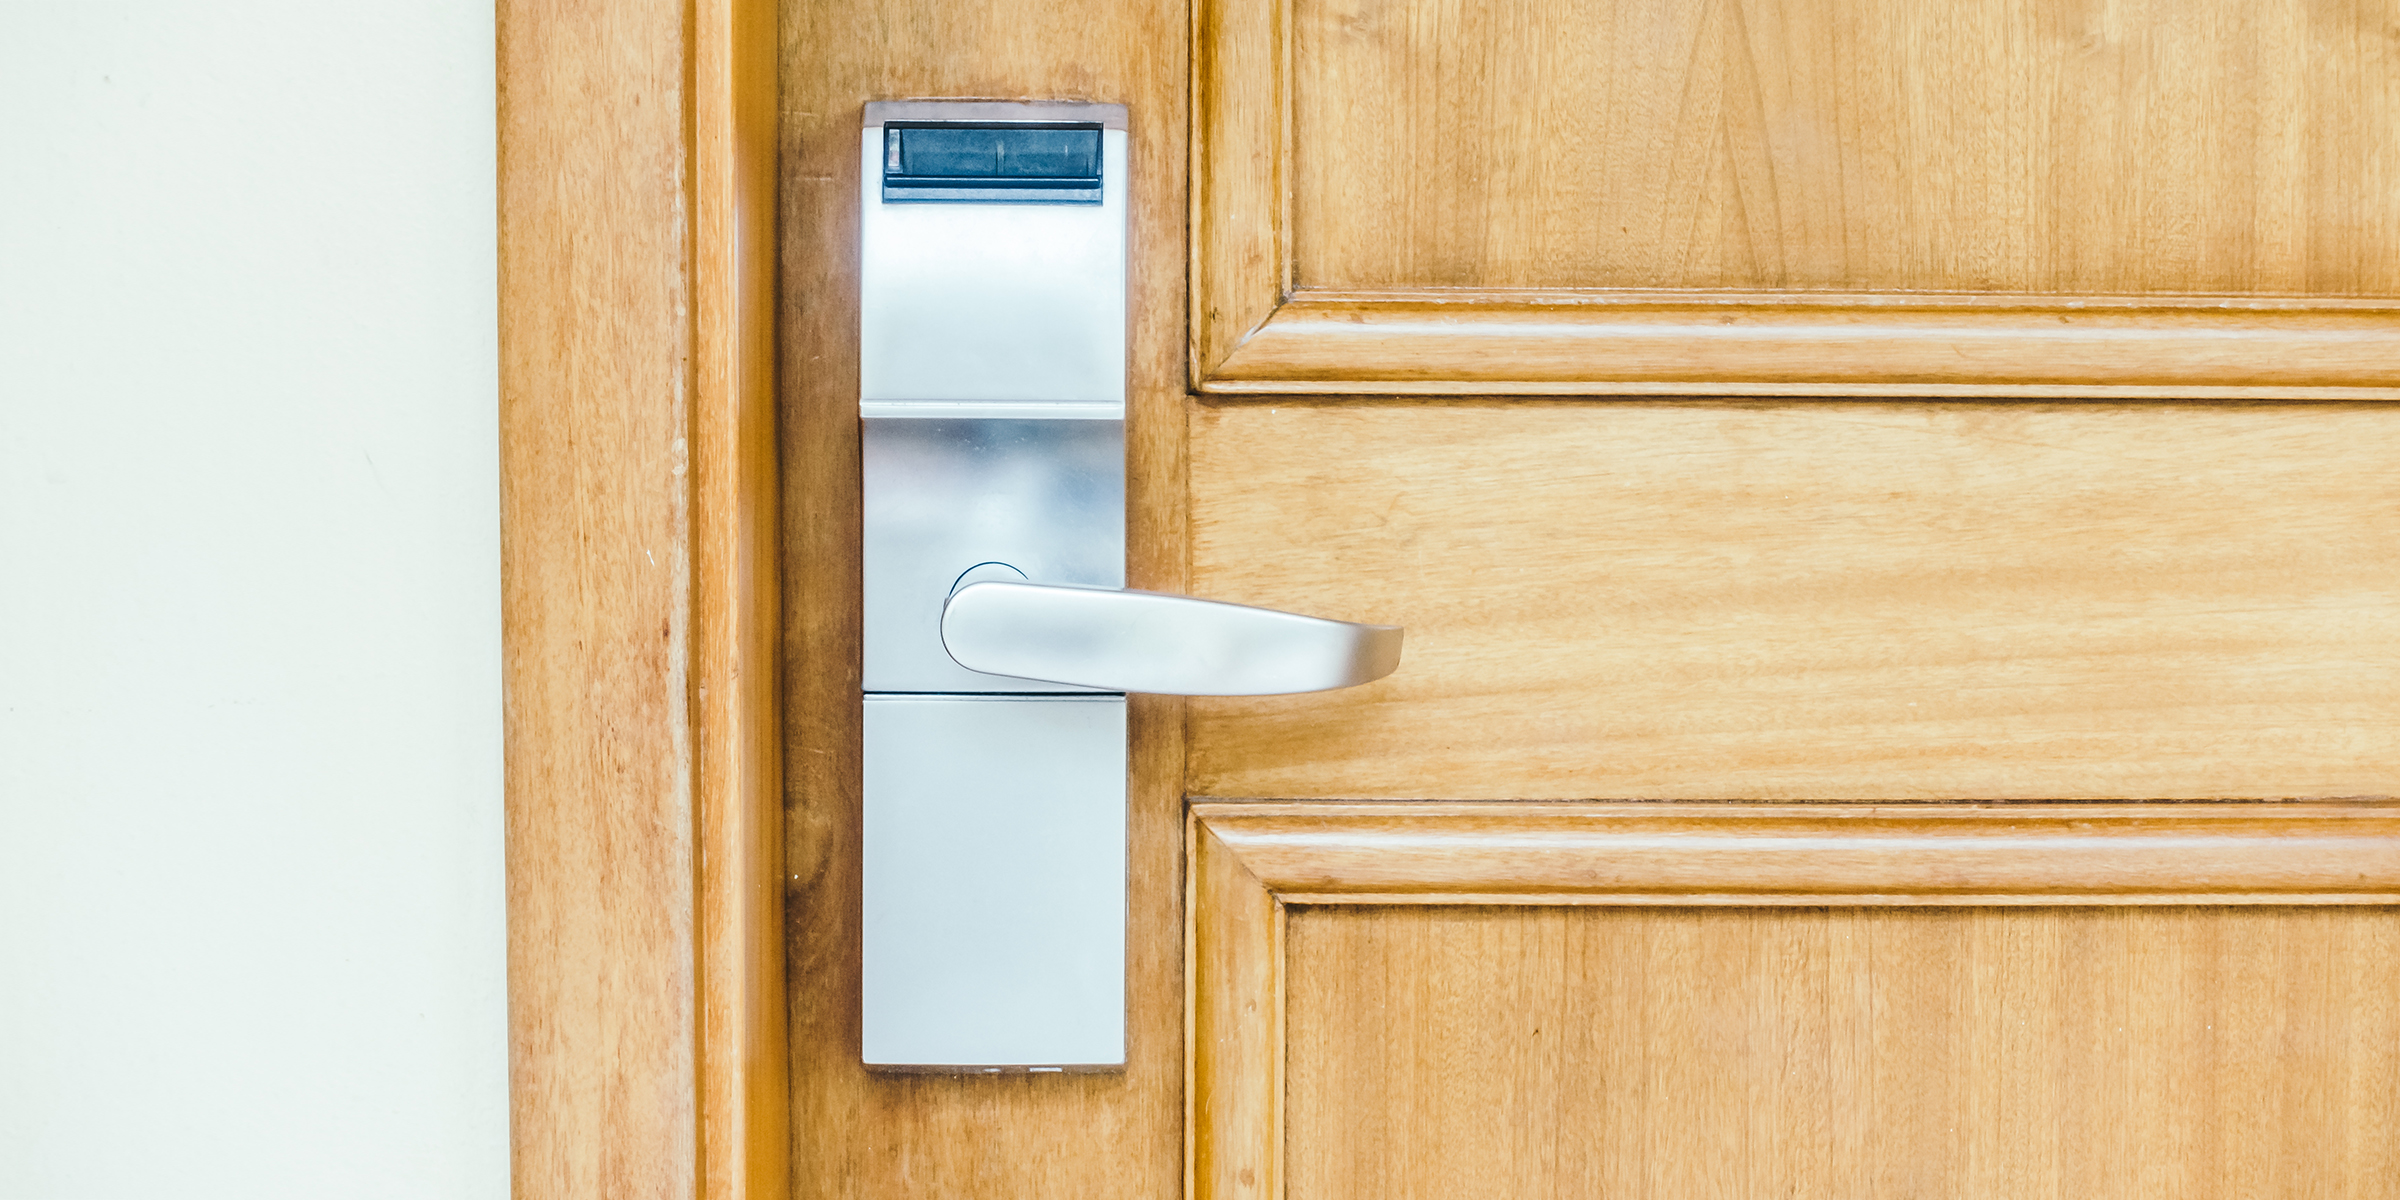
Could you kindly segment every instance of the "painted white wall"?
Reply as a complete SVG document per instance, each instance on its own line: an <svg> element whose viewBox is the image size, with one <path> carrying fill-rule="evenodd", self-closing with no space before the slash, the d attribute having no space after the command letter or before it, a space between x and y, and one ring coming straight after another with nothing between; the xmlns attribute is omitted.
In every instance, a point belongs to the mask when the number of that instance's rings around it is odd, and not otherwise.
<svg viewBox="0 0 2400 1200"><path fill-rule="evenodd" d="M500 1197L507 1191L496 431L493 13L489 1L343 4L218 0L0 0L0 1198Z"/></svg>

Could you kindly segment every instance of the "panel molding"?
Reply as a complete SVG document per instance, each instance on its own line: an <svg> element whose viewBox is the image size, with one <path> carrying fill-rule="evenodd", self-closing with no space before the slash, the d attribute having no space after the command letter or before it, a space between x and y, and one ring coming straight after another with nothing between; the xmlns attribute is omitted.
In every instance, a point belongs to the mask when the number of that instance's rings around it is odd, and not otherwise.
<svg viewBox="0 0 2400 1200"><path fill-rule="evenodd" d="M2400 903L2400 804L2189 804L1779 805L1636 803L1306 803L1195 801L1187 830L1188 1079L1187 1195L1200 1199L1282 1195L1286 906L1291 904L1811 906L1974 905L2267 905Z"/></svg>
<svg viewBox="0 0 2400 1200"><path fill-rule="evenodd" d="M2400 399L2400 305L2387 300L2190 296L1577 290L1558 292L1421 289L1366 294L1301 287L1294 232L1295 177L1294 0L1202 0L1194 5L1190 362L1192 389L1209 395L1334 394L1625 395Z"/></svg>
<svg viewBox="0 0 2400 1200"><path fill-rule="evenodd" d="M2070 303L2040 296L1591 293L1530 297L1492 292L1375 294L1293 290L1199 382L1202 391L1221 395L1314 393L2052 397L2381 399L2400 396L2400 307L2379 303L2085 297Z"/></svg>

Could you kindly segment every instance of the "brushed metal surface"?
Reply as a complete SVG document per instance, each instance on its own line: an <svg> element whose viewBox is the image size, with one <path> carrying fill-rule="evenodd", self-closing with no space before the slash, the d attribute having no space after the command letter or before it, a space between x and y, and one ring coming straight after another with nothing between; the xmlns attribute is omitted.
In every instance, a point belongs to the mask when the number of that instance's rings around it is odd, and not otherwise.
<svg viewBox="0 0 2400 1200"><path fill-rule="evenodd" d="M1127 133L1117 129L1103 131L1102 198L1098 205L885 202L881 197L883 134L877 126L861 134L860 382L862 404L956 404L975 401L1104 408L1121 418L1125 390Z"/></svg>
<svg viewBox="0 0 2400 1200"><path fill-rule="evenodd" d="M1118 691L1209 696L1303 693L1360 685L1389 675L1399 664L1403 635L1400 627L1344 622L1267 609L1157 593L995 581L969 583L950 597L942 614L942 638L950 657L978 672Z"/></svg>
<svg viewBox="0 0 2400 1200"><path fill-rule="evenodd" d="M991 697L869 696L864 702L862 1057L869 1066L916 1070L1110 1066L1124 1061L1126 701L1120 696Z"/></svg>
<svg viewBox="0 0 2400 1200"><path fill-rule="evenodd" d="M864 421L863 688L870 692L1011 692L1068 690L1064 686L982 675L960 666L943 650L940 628L944 603L964 572L986 562L1006 563L1029 581L1115 588L1123 585L1124 490L1123 433L1120 421L874 419Z"/></svg>

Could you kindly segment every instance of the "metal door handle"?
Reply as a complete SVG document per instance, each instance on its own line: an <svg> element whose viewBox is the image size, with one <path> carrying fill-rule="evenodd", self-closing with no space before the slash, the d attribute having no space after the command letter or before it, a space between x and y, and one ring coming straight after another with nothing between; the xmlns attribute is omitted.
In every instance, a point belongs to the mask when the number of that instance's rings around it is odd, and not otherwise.
<svg viewBox="0 0 2400 1200"><path fill-rule="evenodd" d="M941 638L951 658L966 669L989 674L1112 691L1199 696L1266 695L1322 691L1368 683L1393 673L1400 662L1402 627L1352 623L1183 596L1130 590L980 581L954 591L942 609Z"/></svg>

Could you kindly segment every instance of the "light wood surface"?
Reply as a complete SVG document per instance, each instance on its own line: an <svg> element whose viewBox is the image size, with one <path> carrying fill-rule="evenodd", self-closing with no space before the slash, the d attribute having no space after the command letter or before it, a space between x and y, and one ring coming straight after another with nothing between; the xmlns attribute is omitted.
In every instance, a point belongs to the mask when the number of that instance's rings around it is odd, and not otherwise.
<svg viewBox="0 0 2400 1200"><path fill-rule="evenodd" d="M1707 6L1664 0L1290 0L1294 246L1299 287L1807 289L2113 294L2400 295L2400 144L2387 135L2400 117L2390 2L2329 5L2303 0L1744 0Z"/></svg>
<svg viewBox="0 0 2400 1200"><path fill-rule="evenodd" d="M779 1198L786 1182L778 866L777 594L772 370L773 116L772 10L750 0L709 0L690 6L619 0L573 6L514 0L499 7L502 532L507 779L512 1194L519 1197Z"/></svg>
<svg viewBox="0 0 2400 1200"><path fill-rule="evenodd" d="M1365 295L1303 291L1232 351L1199 386L1209 394L1356 393L1626 394L2022 397L2400 398L2400 309L2378 301L2082 301L2069 308L2045 297L1554 294L1541 299L1489 292Z"/></svg>
<svg viewBox="0 0 2400 1200"><path fill-rule="evenodd" d="M685 480L693 298L686 254L686 163L684 7L622 0L578 7L513 0L499 7L502 556L506 714L512 1194L520 1198L695 1195L698 1179L693 799L690 686L692 537Z"/></svg>
<svg viewBox="0 0 2400 1200"><path fill-rule="evenodd" d="M1284 908L1235 853L1194 818L1188 830L1187 962L1189 979L1185 1197L1281 1197L1285 1052Z"/></svg>
<svg viewBox="0 0 2400 1200"><path fill-rule="evenodd" d="M2400 1173L2400 908L2123 907L2136 886L2263 899L2332 834L2379 858L2360 874L2388 895L2400 882L2385 806L2213 805L1959 807L1203 804L1192 806L1190 911L1194 1064L1190 1197L1523 1196L2389 1196ZM1762 909L1729 892L1696 907L1644 908L1643 871L1698 861L1673 843L1718 835L1729 852L1707 864L1726 880L1786 889L1794 868L1826 885L1805 907ZM1911 822L1921 872L1829 878L1806 830ZM2114 907L1894 908L1949 888L2009 857L2059 899ZM1490 891L1520 861L1527 891L1496 907ZM1615 825L1627 838L1579 837L1558 827ZM2212 823L2220 840L2192 856L2191 833ZM1413 892L1391 893L1392 874L1408 874Z"/></svg>
<svg viewBox="0 0 2400 1200"><path fill-rule="evenodd" d="M1320 804L1196 803L1195 820L1263 886L1287 903L1666 904L2179 904L2400 903L2400 804L2003 805L1483 804Z"/></svg>
<svg viewBox="0 0 2400 1200"><path fill-rule="evenodd" d="M1872 1200L1937 1197L2081 1200L2389 1199L2400 1187L2400 909L1751 909L1373 908L1296 906L1289 910L1285 1194L1290 1200L1773 1197Z"/></svg>
<svg viewBox="0 0 2400 1200"><path fill-rule="evenodd" d="M2400 144L2383 134L2400 116L2400 69L2389 2L2338 7L2293 0L2091 5L2078 0L1588 4L1582 0L1200 0L1195 12L1194 381L1205 391L1712 392L1719 394L1861 394L1992 381L2042 395L2155 395L2172 386L2265 396L2391 385L2392 320L2307 322L2238 303L2400 296ZM2012 314L1973 332L1892 299L2005 297ZM1626 292L1700 306L1633 318L1555 302ZM2087 310L2165 298L2208 302L2121 325ZM1775 307L1733 314L1758 294L1815 297L1817 321Z"/></svg>
<svg viewBox="0 0 2400 1200"><path fill-rule="evenodd" d="M1408 627L1400 671L1368 687L1306 696L1191 701L1188 787L1194 794L1294 798L2044 799L2389 796L2400 792L2400 471L2400 410L2380 406L1883 404L1325 403L1290 401L1200 406L1192 420L1193 592L1218 599Z"/></svg>
<svg viewBox="0 0 2400 1200"><path fill-rule="evenodd" d="M773 0L707 0L692 7L694 369L690 473L694 566L693 763L698 811L700 1184L701 1200L779 1200L789 1193L789 1101L782 870L781 592L776 423L777 7Z"/></svg>
<svg viewBox="0 0 2400 1200"><path fill-rule="evenodd" d="M879 0L794 0L784 18L784 417L788 707L787 757L794 1194L803 1197L1151 1197L1176 1193L1182 1108L1180 701L1137 696L1129 709L1128 1066L1122 1073L985 1076L869 1074L859 1061L859 512L856 258L861 105L871 99L948 98L1115 101L1130 108L1131 186L1127 575L1136 587L1182 591L1183 336L1187 10L1181 4L954 0L893 5Z"/></svg>
<svg viewBox="0 0 2400 1200"><path fill-rule="evenodd" d="M1291 240L1291 196L1288 0L1191 0L1191 203L1189 233L1192 295L1187 364L1195 384L1205 379L1288 298L1294 285Z"/></svg>

